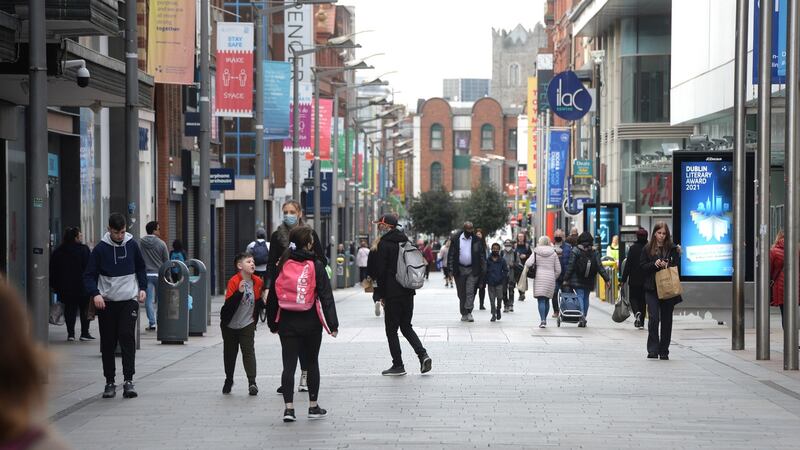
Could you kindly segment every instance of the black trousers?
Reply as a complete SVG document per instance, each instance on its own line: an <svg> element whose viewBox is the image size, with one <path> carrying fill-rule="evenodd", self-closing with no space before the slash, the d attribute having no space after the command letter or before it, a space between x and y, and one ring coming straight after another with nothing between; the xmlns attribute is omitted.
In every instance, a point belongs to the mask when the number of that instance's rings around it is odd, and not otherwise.
<svg viewBox="0 0 800 450"><path fill-rule="evenodd" d="M233 380L236 362L240 348L241 350L243 364L249 384L256 384L256 379L257 367L254 344L256 324L255 322L241 329L232 329L226 326L221 326L221 332L223 339L223 353L224 367L227 380Z"/></svg>
<svg viewBox="0 0 800 450"><path fill-rule="evenodd" d="M413 327L411 322L413 317L414 301L413 296L387 299L384 303L385 328L389 347L392 358L393 366L398 367L404 366L398 332L398 328L414 350L418 357L421 357L427 353Z"/></svg>
<svg viewBox="0 0 800 450"><path fill-rule="evenodd" d="M317 401L320 383L320 374L318 358L322 339L322 331L296 336L280 336L282 350L283 370L281 379L282 381L284 403L293 403L294 387L294 379L298 358L301 354L304 355L307 373L307 380L309 391L309 401Z"/></svg>
<svg viewBox="0 0 800 450"><path fill-rule="evenodd" d="M516 282L513 275L509 273L509 279L507 283L503 298L504 303L506 307L513 307L515 293L516 291Z"/></svg>
<svg viewBox="0 0 800 450"><path fill-rule="evenodd" d="M362 282L367 278L367 267L359 267L359 281Z"/></svg>
<svg viewBox="0 0 800 450"><path fill-rule="evenodd" d="M482 308L483 308L485 303L486 291L486 284L482 285L478 288L478 295L481 309Z"/></svg>
<svg viewBox="0 0 800 450"><path fill-rule="evenodd" d="M76 296L74 297L67 297L62 299L64 307L65 324L68 332L68 336L73 337L75 336L75 327L77 316L80 311L81 336L89 335L89 322L87 314L89 298L85 296Z"/></svg>
<svg viewBox="0 0 800 450"><path fill-rule="evenodd" d="M560 287L563 281L561 281L557 280L556 285L556 287L554 293L552 297L552 305L554 314L558 314L560 310L559 311L558 299L560 291Z"/></svg>
<svg viewBox="0 0 800 450"><path fill-rule="evenodd" d="M645 291L645 297L649 314L648 331L647 350L649 354L669 355L669 347L671 338L673 318L673 314L675 303L671 300L659 300L656 291Z"/></svg>
<svg viewBox="0 0 800 450"><path fill-rule="evenodd" d="M645 291L643 286L633 286L629 285L629 298L632 312L635 318L636 313L640 313L643 321L645 317L646 308L645 295Z"/></svg>
<svg viewBox="0 0 800 450"><path fill-rule="evenodd" d="M115 351L118 343L121 349L124 380L132 380L135 370L135 331L139 310L139 304L135 299L125 301L106 301L104 310L97 310L100 335L100 343L104 376L107 383L114 383L116 370L115 363Z"/></svg>

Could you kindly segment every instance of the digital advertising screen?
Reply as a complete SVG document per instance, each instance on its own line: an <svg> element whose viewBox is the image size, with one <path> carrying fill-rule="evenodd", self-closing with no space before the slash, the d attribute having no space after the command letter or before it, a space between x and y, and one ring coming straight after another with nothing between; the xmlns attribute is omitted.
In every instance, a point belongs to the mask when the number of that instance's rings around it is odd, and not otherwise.
<svg viewBox="0 0 800 450"><path fill-rule="evenodd" d="M600 230L599 230L601 245L601 256L606 256L608 247L611 243L612 237L620 234L623 213L621 203L601 203L600 218ZM584 230L588 230L595 238L597 237L595 232L596 226L596 209L594 203L588 203L584 205Z"/></svg>
<svg viewBox="0 0 800 450"><path fill-rule="evenodd" d="M681 278L688 281L729 281L733 272L733 208L734 168L731 152L696 153L688 152L676 152L673 156L674 183L673 204L673 241L681 245L680 268ZM752 278L753 214L746 214L746 278L749 282ZM747 204L753 205L753 172L752 155L748 155L747 174L746 192Z"/></svg>

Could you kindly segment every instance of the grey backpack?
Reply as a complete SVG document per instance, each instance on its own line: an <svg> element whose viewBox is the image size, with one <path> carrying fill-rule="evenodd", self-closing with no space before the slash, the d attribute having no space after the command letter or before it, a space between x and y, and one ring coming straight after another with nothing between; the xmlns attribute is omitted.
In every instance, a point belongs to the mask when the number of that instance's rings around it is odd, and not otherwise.
<svg viewBox="0 0 800 450"><path fill-rule="evenodd" d="M396 281L403 287L409 289L419 289L423 287L427 262L417 247L407 241L399 244L398 258L397 262Z"/></svg>

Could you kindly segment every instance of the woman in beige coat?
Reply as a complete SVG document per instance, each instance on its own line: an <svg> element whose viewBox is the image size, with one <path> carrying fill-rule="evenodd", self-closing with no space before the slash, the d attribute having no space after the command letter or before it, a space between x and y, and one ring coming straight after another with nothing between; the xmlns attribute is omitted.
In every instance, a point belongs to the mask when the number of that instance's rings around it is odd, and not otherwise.
<svg viewBox="0 0 800 450"><path fill-rule="evenodd" d="M533 278L533 295L537 299L540 317L540 328L545 328L549 311L550 299L555 289L557 280L561 272L561 267L559 259L555 249L551 244L549 237L543 236L538 239L538 244L533 251L532 255L526 262L528 278Z"/></svg>

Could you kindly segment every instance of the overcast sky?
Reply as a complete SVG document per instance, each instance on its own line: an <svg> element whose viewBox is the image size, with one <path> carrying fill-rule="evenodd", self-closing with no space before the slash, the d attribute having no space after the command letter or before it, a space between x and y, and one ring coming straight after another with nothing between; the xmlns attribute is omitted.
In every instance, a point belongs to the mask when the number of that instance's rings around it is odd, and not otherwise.
<svg viewBox="0 0 800 450"><path fill-rule="evenodd" d="M362 77L376 76L391 71L398 71L385 77L394 89L402 91L396 95L397 102L406 104L415 110L417 99L442 96L442 79L447 78L491 78L492 28L512 29L521 23L528 30L543 20L544 0L406 0L397 3L384 0L339 0L339 5L351 5L355 7L356 30L374 30L355 37L363 48L358 50L357 57L361 58L378 53L386 53L367 60L376 69L358 73Z"/></svg>

